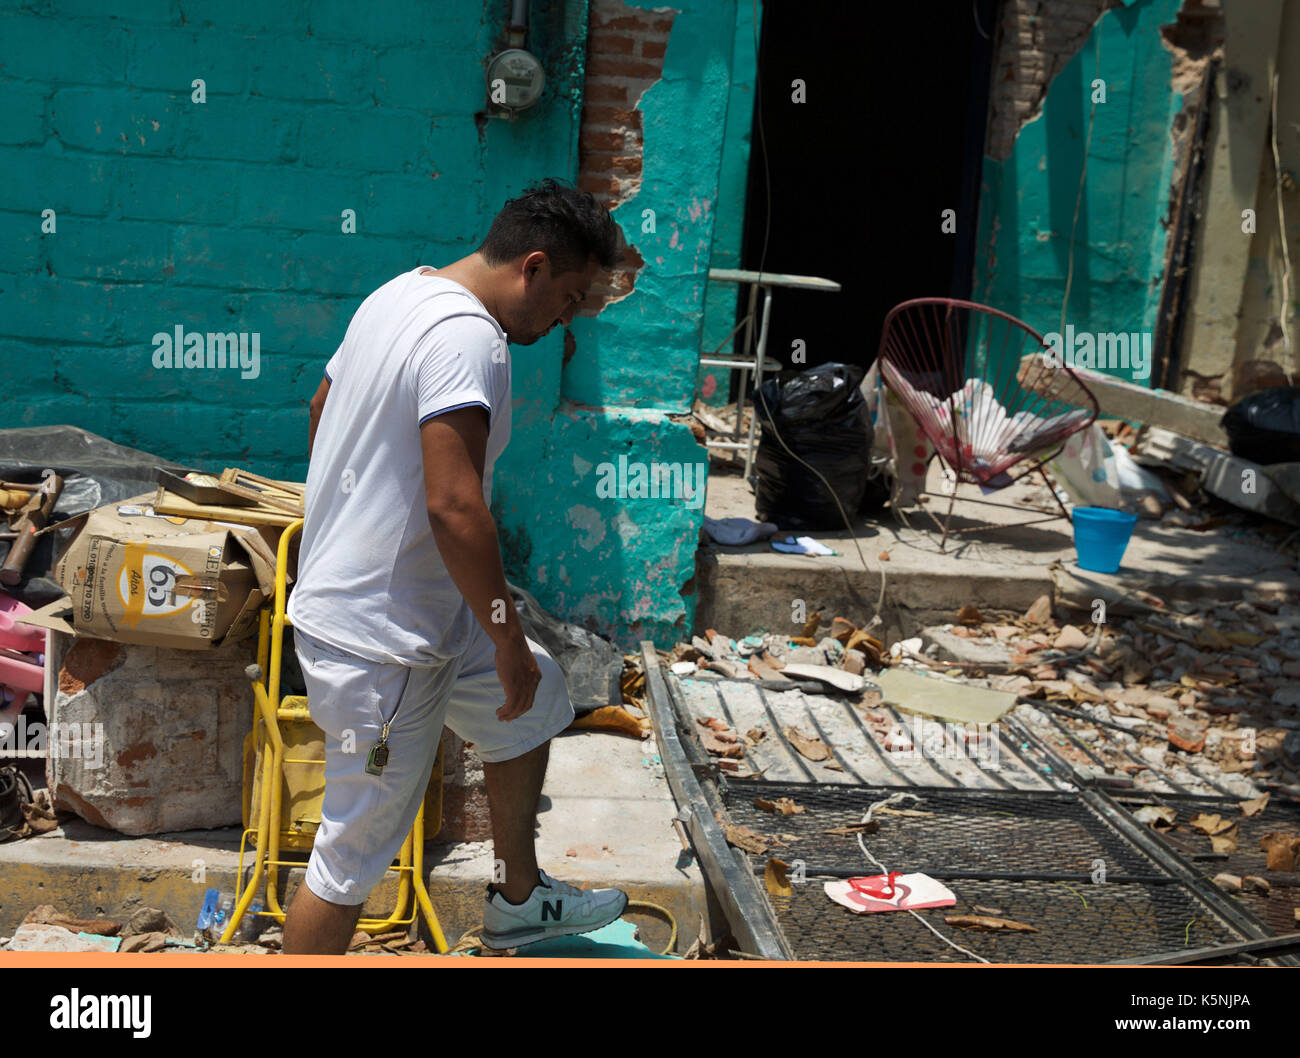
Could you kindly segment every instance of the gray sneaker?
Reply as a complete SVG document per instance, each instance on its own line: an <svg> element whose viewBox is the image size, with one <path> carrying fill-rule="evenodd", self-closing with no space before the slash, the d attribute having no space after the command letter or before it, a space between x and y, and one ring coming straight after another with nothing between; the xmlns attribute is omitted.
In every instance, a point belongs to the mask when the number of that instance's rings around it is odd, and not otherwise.
<svg viewBox="0 0 1300 1058"><path fill-rule="evenodd" d="M535 887L528 900L519 905L510 904L499 892L493 892L485 899L481 940L485 947L497 950L519 947L552 937L585 934L601 928L621 917L628 904L628 895L617 889L582 890L551 878L539 869L542 884Z"/></svg>

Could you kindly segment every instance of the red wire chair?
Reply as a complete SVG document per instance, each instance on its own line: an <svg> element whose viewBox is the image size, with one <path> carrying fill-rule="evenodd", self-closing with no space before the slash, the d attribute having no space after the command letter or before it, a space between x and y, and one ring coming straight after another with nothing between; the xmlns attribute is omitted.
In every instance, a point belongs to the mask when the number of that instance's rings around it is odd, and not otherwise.
<svg viewBox="0 0 1300 1058"><path fill-rule="evenodd" d="M917 298L899 304L886 316L878 357L881 376L914 419L956 481L1000 489L1035 471L1044 477L1042 465L1059 453L1067 438L1095 422L1099 407L1093 394L1032 327L1002 311L972 302L945 298ZM953 486L940 549L946 544L956 490Z"/></svg>

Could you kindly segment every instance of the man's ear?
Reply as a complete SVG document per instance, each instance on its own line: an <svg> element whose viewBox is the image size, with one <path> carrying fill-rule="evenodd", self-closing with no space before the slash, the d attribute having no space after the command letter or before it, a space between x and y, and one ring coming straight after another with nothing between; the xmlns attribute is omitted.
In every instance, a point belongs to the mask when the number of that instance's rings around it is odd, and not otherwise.
<svg viewBox="0 0 1300 1058"><path fill-rule="evenodd" d="M543 267L547 264L547 255L542 251L533 251L524 258L523 273L526 281L530 282L539 276Z"/></svg>

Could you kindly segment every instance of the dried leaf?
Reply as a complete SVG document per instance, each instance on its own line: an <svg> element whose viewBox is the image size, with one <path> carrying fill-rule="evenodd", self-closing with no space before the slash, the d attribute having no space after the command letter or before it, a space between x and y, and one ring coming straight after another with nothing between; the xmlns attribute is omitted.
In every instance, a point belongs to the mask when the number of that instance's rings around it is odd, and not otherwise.
<svg viewBox="0 0 1300 1058"><path fill-rule="evenodd" d="M1213 851L1217 854L1231 855L1236 850L1238 843L1238 831L1235 822L1231 829L1214 835L1210 838Z"/></svg>
<svg viewBox="0 0 1300 1058"><path fill-rule="evenodd" d="M765 729L755 727L746 732L746 737L751 743L756 744L764 739L767 734Z"/></svg>
<svg viewBox="0 0 1300 1058"><path fill-rule="evenodd" d="M637 718L620 706L604 706L577 718L571 724L569 729L600 731L626 735L640 739L643 734L651 729L651 724L648 718Z"/></svg>
<svg viewBox="0 0 1300 1058"><path fill-rule="evenodd" d="M992 908L979 905L972 905L974 911L981 914L995 916L1002 916L1004 913L1002 909Z"/></svg>
<svg viewBox="0 0 1300 1058"><path fill-rule="evenodd" d="M1267 805L1270 798L1270 793L1266 792L1261 797L1241 803L1240 807L1243 815L1247 817L1252 817L1262 811Z"/></svg>
<svg viewBox="0 0 1300 1058"><path fill-rule="evenodd" d="M745 747L739 743L729 743L721 740L714 731L706 729L700 733L700 741L707 752L714 755L734 759L742 759L745 754Z"/></svg>
<svg viewBox="0 0 1300 1058"><path fill-rule="evenodd" d="M806 735L798 729L791 726L783 729L785 736L792 746L804 757L815 762L826 760L831 757L831 749L819 738L813 738Z"/></svg>
<svg viewBox="0 0 1300 1058"><path fill-rule="evenodd" d="M962 624L967 625L977 625L983 623L984 619L977 607L971 604L966 604L961 607L957 615L957 621Z"/></svg>
<svg viewBox="0 0 1300 1058"><path fill-rule="evenodd" d="M984 931L1038 932L1037 928L1009 919L987 915L956 915L944 917L946 923L960 928Z"/></svg>
<svg viewBox="0 0 1300 1058"><path fill-rule="evenodd" d="M1135 818L1140 822L1147 824L1156 829L1166 829L1175 826L1176 813L1174 809L1169 807L1148 805L1140 808L1134 813Z"/></svg>
<svg viewBox="0 0 1300 1058"><path fill-rule="evenodd" d="M761 810L774 813L779 813L786 816L803 813L806 809L786 796L773 801L757 796L754 801L754 806Z"/></svg>
<svg viewBox="0 0 1300 1058"><path fill-rule="evenodd" d="M1211 836L1225 832L1236 827L1236 822L1230 819L1226 819L1217 814L1199 813L1189 821L1188 825L1206 835Z"/></svg>
<svg viewBox="0 0 1300 1058"><path fill-rule="evenodd" d="M1296 870L1297 860L1300 856L1300 836L1290 832L1270 832L1261 838L1260 849L1267 853L1266 868L1271 871L1292 872Z"/></svg>
<svg viewBox="0 0 1300 1058"><path fill-rule="evenodd" d="M773 858L768 860L765 867L764 878L766 889L769 894L775 896L790 897L794 894L787 877L788 864L778 859Z"/></svg>
<svg viewBox="0 0 1300 1058"><path fill-rule="evenodd" d="M724 827L725 836L728 843L751 853L760 854L766 853L773 844L773 840L746 827L727 823Z"/></svg>

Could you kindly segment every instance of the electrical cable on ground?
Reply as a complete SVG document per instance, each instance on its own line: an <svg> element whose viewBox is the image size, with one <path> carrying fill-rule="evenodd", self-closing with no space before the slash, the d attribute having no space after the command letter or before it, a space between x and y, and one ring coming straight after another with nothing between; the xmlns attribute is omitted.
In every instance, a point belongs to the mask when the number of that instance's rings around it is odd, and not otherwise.
<svg viewBox="0 0 1300 1058"><path fill-rule="evenodd" d="M657 904L645 901L629 901L624 911L645 910L658 914L665 918L671 927L671 935L667 946L659 955L667 955L672 953L677 941L678 930L675 918L668 909Z"/></svg>

